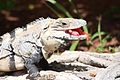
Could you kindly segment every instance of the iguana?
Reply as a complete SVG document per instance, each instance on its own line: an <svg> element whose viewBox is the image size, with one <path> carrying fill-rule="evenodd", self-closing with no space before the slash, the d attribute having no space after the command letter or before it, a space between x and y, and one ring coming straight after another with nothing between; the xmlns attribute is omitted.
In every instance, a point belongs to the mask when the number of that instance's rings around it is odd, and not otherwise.
<svg viewBox="0 0 120 80"><path fill-rule="evenodd" d="M85 20L81 19L67 18L61 18L55 19L49 18L43 19L45 18L40 18L28 24L27 25L26 27L22 28L17 28L11 32L9 33L7 33L0 37L1 44L0 45L0 71L3 72L8 72L12 71L21 70L26 68L30 76L34 78L40 76L39 73L37 65L43 66L43 68L47 68L48 63L46 59L49 58L52 53L58 49L62 48L62 46L66 46L67 42L67 41L76 40L82 40L87 38L87 36L81 29L81 27L86 25L87 24ZM41 62L44 64L39 64Z"/></svg>

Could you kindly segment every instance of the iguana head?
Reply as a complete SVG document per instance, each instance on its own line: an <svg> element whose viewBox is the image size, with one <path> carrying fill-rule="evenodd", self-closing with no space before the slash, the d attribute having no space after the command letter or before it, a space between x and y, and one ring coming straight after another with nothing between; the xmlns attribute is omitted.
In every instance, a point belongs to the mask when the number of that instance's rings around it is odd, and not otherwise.
<svg viewBox="0 0 120 80"><path fill-rule="evenodd" d="M44 47L44 49L47 53L48 54L52 53L53 52L58 49L60 49L61 46L66 46L67 42L73 40L82 40L87 38L87 35L83 32L81 28L87 24L85 20L81 19L67 18L60 18L56 19L51 19L49 22L48 26L45 28L41 37L41 41Z"/></svg>

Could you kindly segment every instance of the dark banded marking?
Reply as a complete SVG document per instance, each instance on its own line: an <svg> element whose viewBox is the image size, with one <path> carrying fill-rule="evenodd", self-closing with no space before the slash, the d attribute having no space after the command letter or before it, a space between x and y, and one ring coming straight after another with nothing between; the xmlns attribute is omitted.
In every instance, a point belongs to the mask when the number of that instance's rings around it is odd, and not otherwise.
<svg viewBox="0 0 120 80"><path fill-rule="evenodd" d="M10 55L9 57L10 59L9 64L9 68L12 72L13 71L17 70L15 64L15 60L14 55Z"/></svg>
<svg viewBox="0 0 120 80"><path fill-rule="evenodd" d="M11 38L15 38L15 30L14 30L9 33L11 37Z"/></svg>
<svg viewBox="0 0 120 80"><path fill-rule="evenodd" d="M22 27L23 31L27 31L27 27Z"/></svg>
<svg viewBox="0 0 120 80"><path fill-rule="evenodd" d="M0 47L2 44L3 38L0 37Z"/></svg>

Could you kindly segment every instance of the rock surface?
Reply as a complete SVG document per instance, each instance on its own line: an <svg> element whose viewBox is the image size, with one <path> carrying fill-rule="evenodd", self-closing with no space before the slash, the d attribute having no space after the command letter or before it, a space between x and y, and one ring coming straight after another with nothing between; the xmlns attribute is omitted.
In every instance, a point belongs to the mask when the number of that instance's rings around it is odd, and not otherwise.
<svg viewBox="0 0 120 80"><path fill-rule="evenodd" d="M40 72L41 77L37 80L101 80L103 79L98 79L99 75L101 75L101 71L103 75L104 71L105 71L105 73L107 73L106 71L110 69L111 69L111 67L106 70L106 67L113 63L111 60L108 60L101 58L93 56L91 55L93 54L92 52L89 56L89 53L85 52L77 51L66 51L60 55L56 55L50 56L52 57L48 59L48 63L49 61L50 65L52 68L51 70L41 71ZM30 79L26 79L26 78L28 74L23 74L25 75L13 76L12 75L6 76L8 75L2 76L1 75L0 80L28 80ZM120 67L116 68L117 69ZM115 79L110 79L113 80ZM97 74L97 78L96 76Z"/></svg>

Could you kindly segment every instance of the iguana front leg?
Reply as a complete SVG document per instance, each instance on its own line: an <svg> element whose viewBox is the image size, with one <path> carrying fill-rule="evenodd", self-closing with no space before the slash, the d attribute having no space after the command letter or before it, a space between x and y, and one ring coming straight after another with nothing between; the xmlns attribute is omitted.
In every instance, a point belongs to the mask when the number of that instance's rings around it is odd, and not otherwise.
<svg viewBox="0 0 120 80"><path fill-rule="evenodd" d="M37 64L38 66L40 62L44 60L46 61L44 61L45 63L43 64L44 67L44 64L45 64L46 67L48 64L47 62L44 58L43 53L42 55L42 50L41 46L36 45L36 43L28 41L24 41L26 42L20 44L19 46L20 50L19 48L19 53L20 53L22 58L24 59L24 63L29 75L27 78L32 78L33 79L37 77L40 77L38 68Z"/></svg>
<svg viewBox="0 0 120 80"><path fill-rule="evenodd" d="M35 79L36 77L40 77L39 71L37 66L35 64L39 63L37 62L41 60L37 57L31 56L33 57L25 59L25 66L27 69L28 74L29 74L27 78L31 79ZM38 60L36 63L37 58Z"/></svg>
<svg viewBox="0 0 120 80"><path fill-rule="evenodd" d="M46 61L42 54L39 55L34 55L30 58L25 59L25 66L27 69L29 76L26 78L28 78L32 79L30 78L34 79L38 77L40 77L39 70L44 69L44 70L49 69L48 63L47 60ZM38 67L40 67L39 69L38 71Z"/></svg>

